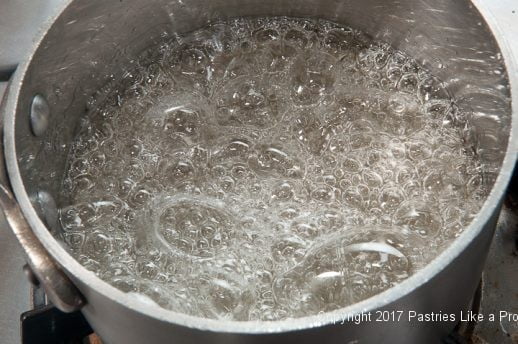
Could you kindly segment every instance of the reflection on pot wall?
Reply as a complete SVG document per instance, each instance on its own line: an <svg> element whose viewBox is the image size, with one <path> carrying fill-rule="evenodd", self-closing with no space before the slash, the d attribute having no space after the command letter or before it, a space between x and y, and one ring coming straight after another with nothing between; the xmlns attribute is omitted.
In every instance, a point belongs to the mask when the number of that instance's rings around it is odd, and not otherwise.
<svg viewBox="0 0 518 344"><path fill-rule="evenodd" d="M354 1L302 1L295 6L289 1L260 2L250 1L191 1L188 6L184 2L155 1L144 4L130 0L123 3L74 2L48 33L42 47L34 56L19 103L19 113L27 113L33 93L41 93L47 97L51 110L50 128L43 139L33 137L26 121L17 121L17 144L23 176L30 194L36 192L35 185L55 196L64 171L64 163L68 148L77 128L78 118L100 101L95 95L110 87L147 47L157 44L177 32L189 32L219 18L248 15L288 15L297 17L314 16L330 19L364 30L375 38L389 43L418 60L435 75L442 79L461 107L472 111L471 129L476 149L483 160L491 163L486 173L488 183L493 183L507 143L510 120L510 102L505 67L493 39L489 37L487 29L472 6L463 1L452 3L444 0L419 2L409 1L390 3L369 0L358 4Z"/></svg>

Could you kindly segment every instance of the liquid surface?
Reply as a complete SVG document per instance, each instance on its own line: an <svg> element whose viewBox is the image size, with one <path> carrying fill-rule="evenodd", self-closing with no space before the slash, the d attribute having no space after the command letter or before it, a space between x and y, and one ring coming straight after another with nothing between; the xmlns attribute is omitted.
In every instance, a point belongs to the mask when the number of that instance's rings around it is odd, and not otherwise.
<svg viewBox="0 0 518 344"><path fill-rule="evenodd" d="M85 120L72 150L63 189L70 202L59 210L63 238L73 255L86 267L122 291L143 294L164 308L204 317L237 320L276 320L333 310L363 300L397 284L428 263L470 223L485 197L480 168L463 139L464 116L438 80L409 57L352 29L324 21L272 18L268 19L242 19L215 24L157 47L133 71L127 72L122 83L108 90L108 98Z"/></svg>

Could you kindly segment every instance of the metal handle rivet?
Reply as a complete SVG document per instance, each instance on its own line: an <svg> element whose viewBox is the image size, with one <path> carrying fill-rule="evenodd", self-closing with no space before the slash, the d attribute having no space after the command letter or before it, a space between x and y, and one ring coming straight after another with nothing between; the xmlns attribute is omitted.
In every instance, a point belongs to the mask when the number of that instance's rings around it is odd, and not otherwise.
<svg viewBox="0 0 518 344"><path fill-rule="evenodd" d="M30 117L30 123L32 131L35 136L40 136L44 134L47 129L49 124L50 114L50 109L48 104L45 98L41 95L38 94L34 96L31 104Z"/></svg>

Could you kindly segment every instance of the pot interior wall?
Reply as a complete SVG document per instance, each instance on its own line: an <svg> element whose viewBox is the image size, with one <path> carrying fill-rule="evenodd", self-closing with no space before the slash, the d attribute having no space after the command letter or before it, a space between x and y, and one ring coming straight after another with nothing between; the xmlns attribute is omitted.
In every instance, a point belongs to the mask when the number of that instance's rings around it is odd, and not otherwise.
<svg viewBox="0 0 518 344"><path fill-rule="evenodd" d="M29 195L34 197L43 191L52 194L59 205L61 201L59 191L66 165L66 158L70 144L76 133L80 119L90 110L92 96L120 78L122 74L145 49L175 34L188 32L215 21L238 16L276 16L281 15L327 19L362 30L376 39L387 42L415 58L445 82L449 90L463 109L472 112L468 122L475 149L485 164L486 183L493 183L505 154L511 121L509 89L504 65L495 41L477 10L466 0L453 1L447 0L256 0L152 0L143 2L138 0L91 0L72 2L52 26L34 54L26 75L19 99L16 123L16 146L21 173ZM30 105L34 94L41 94L48 100L51 112L50 126L43 136L35 137L32 133L29 124ZM46 223L52 227L55 222L48 218Z"/></svg>

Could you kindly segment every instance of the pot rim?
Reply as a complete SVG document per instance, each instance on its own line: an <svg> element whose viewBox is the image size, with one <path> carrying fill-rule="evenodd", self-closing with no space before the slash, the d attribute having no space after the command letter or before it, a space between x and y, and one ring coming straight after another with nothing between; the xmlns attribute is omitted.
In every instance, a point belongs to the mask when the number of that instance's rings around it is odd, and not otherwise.
<svg viewBox="0 0 518 344"><path fill-rule="evenodd" d="M55 240L38 216L30 201L22 180L17 161L15 138L15 127L19 96L25 76L34 55L54 22L74 0L69 0L60 7L55 16L46 21L28 57L18 67L10 83L5 104L4 133L4 151L9 178L15 195L29 224L50 255L63 267L65 271L83 284L92 288L101 295L122 306L160 321L195 329L229 333L260 334L286 332L317 327L339 323L357 314L376 310L390 304L407 295L434 277L454 261L478 235L483 230L485 222L495 211L499 205L512 174L518 156L518 104L518 81L518 56L514 55L510 45L496 19L484 5L483 0L470 0L478 10L481 17L488 25L503 55L511 88L512 112L510 134L506 154L496 181L489 195L474 220L452 244L426 266L401 283L383 292L365 300L337 310L321 314L270 322L262 321L249 321L243 322L202 318L164 309L152 303L143 301L132 293L124 293L102 280L79 263Z"/></svg>

